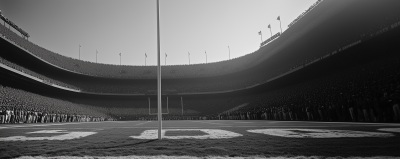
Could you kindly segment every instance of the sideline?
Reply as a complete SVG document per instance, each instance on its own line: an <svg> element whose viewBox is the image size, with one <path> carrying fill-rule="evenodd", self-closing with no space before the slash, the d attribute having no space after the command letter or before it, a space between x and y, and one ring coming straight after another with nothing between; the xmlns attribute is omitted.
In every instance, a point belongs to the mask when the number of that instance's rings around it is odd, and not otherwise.
<svg viewBox="0 0 400 159"><path fill-rule="evenodd" d="M5 126L0 127L0 129L4 129L11 128L9 129L16 128L33 127L38 127L49 126L66 125L78 124L82 124L85 122L75 122L73 123L38 123L22 124L15 124L13 125L11 124L4 127Z"/></svg>

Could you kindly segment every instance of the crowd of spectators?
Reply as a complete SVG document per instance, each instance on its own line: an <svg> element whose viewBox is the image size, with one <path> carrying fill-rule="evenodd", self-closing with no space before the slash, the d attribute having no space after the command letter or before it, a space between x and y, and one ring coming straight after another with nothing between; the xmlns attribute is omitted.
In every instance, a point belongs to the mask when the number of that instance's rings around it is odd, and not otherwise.
<svg viewBox="0 0 400 159"><path fill-rule="evenodd" d="M64 56L41 47L19 36L4 26L0 26L0 34L13 42L17 45L25 49L34 55L56 66L79 73L93 76L117 78L156 78L157 76L156 66L123 66L106 64L102 64L79 60ZM197 77L223 75L243 70L252 66L254 66L254 62L262 55L262 52L257 52L257 51L241 57L230 60L205 64L183 65L177 65L163 66L162 73L163 78ZM314 4L291 23L290 23L289 27L292 25L313 8L322 0L319 0ZM280 35L274 35L274 38L278 36Z"/></svg>
<svg viewBox="0 0 400 159"><path fill-rule="evenodd" d="M96 107L98 111L102 112L111 116L119 120L135 119L136 120L140 119L143 120L157 117L153 115L158 113L157 106L156 96L152 96L150 99L150 109L149 106L149 97L143 97L132 99L117 100L111 99L71 99L71 102L75 103L79 103L84 105L88 105ZM187 98L183 96L182 101L180 97L168 97L168 107L167 104L167 99L164 95L162 98L162 113L170 117L165 119L172 119L172 115L174 118L178 118L198 117L202 117L207 116L214 113L216 117L216 112L224 109L223 105L227 103L232 98L207 98L207 101L203 98L197 99Z"/></svg>
<svg viewBox="0 0 400 159"><path fill-rule="evenodd" d="M102 77L123 78L156 78L156 66L125 66L102 64L79 60L63 56L41 47L19 36L4 26L0 25L0 33L2 37L8 39L17 45L25 49L34 55L52 64L62 68L83 74ZM205 64L183 65L163 66L162 73L163 78L199 77L206 76L210 76L227 74L246 69L255 65L256 59L263 55L263 52L257 51L242 57L226 61ZM263 80L259 80L255 82L248 82L255 84L261 83L258 81L265 81L265 78L269 79L275 77L288 71L288 67L275 72L277 72L263 78ZM318 0L290 24L289 26L291 26L321 2L323 0ZM316 56L316 57L299 62L290 67L289 71L295 68L300 67L305 63L320 58L320 56ZM117 93L117 92L111 91L107 88L102 89L98 92ZM191 92L203 92L208 90L197 91L199 89L192 89ZM142 92L148 90L139 88L137 92ZM215 91L226 90L224 86L223 88L218 89ZM226 87L235 86L237 85L233 83ZM208 85L204 87L216 88L216 87ZM132 93L128 91L124 91L127 93ZM237 88L233 88L230 90L234 90ZM91 89L97 89L96 87ZM116 89L117 91L122 89Z"/></svg>
<svg viewBox="0 0 400 159"><path fill-rule="evenodd" d="M67 122L91 122L109 120L113 120L112 117L98 110L99 108L87 105L78 104L58 99L43 96L21 90L8 87L0 86L0 123L3 124L36 123Z"/></svg>
<svg viewBox="0 0 400 159"><path fill-rule="evenodd" d="M72 89L77 90L79 90L80 89L76 87L54 79L49 78L45 76L32 71L28 69L18 65L0 57L0 64L2 64L22 73L27 74L35 78L36 78L40 79L43 83L52 85L53 84L63 87ZM0 65L0 67L4 67L2 66Z"/></svg>
<svg viewBox="0 0 400 159"><path fill-rule="evenodd" d="M0 33L2 37L7 39L39 58L56 66L75 72L92 76L129 79L133 78L138 79L157 78L157 73L156 66L134 66L103 64L79 60L64 56L41 47L21 37L9 29L2 25L0 25ZM173 65L163 66L162 73L163 78L199 77L206 76L213 76L227 74L245 69L253 65L253 61L263 54L259 52L254 52L240 57L229 60L219 62L203 64L183 65Z"/></svg>
<svg viewBox="0 0 400 159"><path fill-rule="evenodd" d="M2 14L1 9L0 12L0 19L3 20L4 23L3 24L4 26L6 22L9 26L9 30L10 28L10 26L17 30L17 31L21 33L21 35L22 35L27 38L29 38L29 34L25 31L23 30L10 20Z"/></svg>
<svg viewBox="0 0 400 159"><path fill-rule="evenodd" d="M346 50L378 36L382 34L397 28L399 25L399 14L394 14L391 16L387 17L375 26L373 26L352 38L338 42L338 46L326 52L321 52L319 55L291 65L290 67L284 68L265 68L263 74L255 74L250 78L239 78L222 81L188 83L170 84L162 85L162 90L177 90L178 93L185 93L208 92L231 91L250 87L274 80L298 70L306 67L314 63L331 57ZM129 85L129 86L121 84L107 85L98 85L93 87L84 83L78 84L82 89L96 92L119 93L142 93L148 90L157 90L156 85Z"/></svg>
<svg viewBox="0 0 400 159"><path fill-rule="evenodd" d="M169 108L166 109L166 99L163 99L163 113L170 113L164 116L164 120L171 120L188 119L192 120L213 119L238 119L245 120L250 119L287 120L341 121L391 122L400 120L399 102L400 98L400 56L392 55L391 57L363 65L324 77L279 90L262 94L234 98L198 99L183 99L184 111L182 115L180 99L169 99ZM154 99L151 103L151 110L147 109L149 104L146 99L138 100L90 100L76 99L72 102L45 97L20 90L1 86L0 90L1 119L2 123L14 123L75 121L112 120L111 116L119 120L156 120L155 116L148 115L150 110L154 115L156 107ZM218 111L223 112L222 108L228 110L217 116L209 116ZM25 114L24 118L19 116ZM8 115L10 113L15 115Z"/></svg>
<svg viewBox="0 0 400 159"><path fill-rule="evenodd" d="M400 122L400 112L399 108L400 96L400 56L394 56L324 77L282 89L263 94L232 98L210 99L191 99L185 100L182 113L180 99L170 99L170 108L165 109L166 102L163 101L164 112L168 111L169 115L164 115L164 120L171 120L188 119L192 120L213 119L255 120L259 119L272 120L340 121L389 122ZM149 115L148 101L144 99L140 101L136 100L125 101L105 100L77 100L73 102L47 97L0 85L0 123L33 123L56 122L73 122L115 120L156 120L156 116ZM240 78L227 81L219 81L199 83L184 83L163 85L163 90L174 90L178 93L212 92L242 89L273 80L327 58L357 45L369 39L389 31L399 26L399 15L386 18L383 22L364 31L358 37L338 43L338 47L314 57L294 64L286 68L266 68L265 72L255 75L250 78ZM119 78L156 78L156 66L119 66L93 63L65 57L36 45L12 32L4 26L0 25L0 34L11 41L42 59L57 66L80 73L95 76ZM162 70L163 77L196 77L228 74L254 66L253 62L261 56L261 52L256 52L233 60L214 63L179 66L165 66ZM87 92L132 94L145 93L151 90L157 90L156 85L130 85L117 83L110 85L86 83L78 81L68 84L43 76L4 59L0 57L0 63L11 68L42 80L48 83L74 89L80 89ZM318 0L315 4L295 20L291 25L307 13L322 0ZM151 102L151 113L155 113L156 102ZM215 112L223 112L216 115Z"/></svg>
<svg viewBox="0 0 400 159"><path fill-rule="evenodd" d="M400 57L396 56L373 62L351 69L307 82L287 88L255 96L239 99L234 103L249 103L248 105L237 110L231 111L226 111L219 115L219 119L254 120L260 119L273 120L296 120L329 121L387 122L400 122L400 111L399 107L400 101Z"/></svg>
<svg viewBox="0 0 400 159"><path fill-rule="evenodd" d="M232 91L246 88L254 86L277 79L283 76L303 68L311 64L329 57L347 49L355 46L371 38L379 35L397 27L399 22L399 16L395 14L391 17L385 18L382 22L363 32L350 40L344 40L344 42L339 42L338 46L327 52L322 52L319 55L312 58L305 58L305 60L292 64L285 64L290 67L283 68L271 67L265 68L264 73L260 74L255 74L250 78L238 78L229 80L221 81L205 82L169 84L162 84L163 90L176 90L177 93L217 92L222 91ZM148 84L140 84L106 83L90 83L79 81L74 81L68 84L55 80L50 79L43 76L24 69L19 69L22 67L12 64L13 67L23 71L30 72L29 74L44 80L64 87L81 90L85 92L102 93L135 94L146 94L150 90L157 90L156 85ZM211 63L206 65L202 64L183 66L166 66L175 71L169 71L173 74L179 72L178 70L186 70L198 75L206 75L201 72L207 72L208 69L218 71L222 71L226 69L233 69L227 65L220 68L220 63ZM133 68L139 70L138 68L149 68L153 66L114 66L109 69L120 68L125 71L120 71L119 74L129 74L129 69ZM253 53L240 58L243 64L252 61L251 59L260 56L256 53ZM156 71L154 66L154 71L147 70L145 74L150 75L147 77L155 76ZM107 68L100 67L95 69L105 74L109 72ZM0 26L1 33L5 32L11 34L5 37L13 35L1 25ZM54 53L48 53L49 56L58 55ZM106 66L106 64L96 64L96 66L102 65ZM193 69L198 66L201 69ZM136 70L130 73L138 72ZM29 42L22 38L23 41ZM85 66L81 69L86 69ZM18 39L15 36L14 39ZM189 70L195 70L194 72Z"/></svg>

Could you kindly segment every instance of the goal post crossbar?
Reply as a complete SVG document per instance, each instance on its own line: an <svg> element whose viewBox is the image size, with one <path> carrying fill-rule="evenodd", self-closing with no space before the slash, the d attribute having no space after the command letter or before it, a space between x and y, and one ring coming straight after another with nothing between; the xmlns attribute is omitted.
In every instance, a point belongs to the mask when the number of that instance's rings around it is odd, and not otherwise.
<svg viewBox="0 0 400 159"><path fill-rule="evenodd" d="M158 111L157 113L151 113L151 106L150 101L151 103L150 98L149 96L148 98L149 111L149 115L158 115ZM183 104L183 99L181 95L181 115L185 114L184 113ZM169 105L168 97L167 95L167 113L162 113L162 111L161 109L161 114L169 114L169 110L168 103Z"/></svg>

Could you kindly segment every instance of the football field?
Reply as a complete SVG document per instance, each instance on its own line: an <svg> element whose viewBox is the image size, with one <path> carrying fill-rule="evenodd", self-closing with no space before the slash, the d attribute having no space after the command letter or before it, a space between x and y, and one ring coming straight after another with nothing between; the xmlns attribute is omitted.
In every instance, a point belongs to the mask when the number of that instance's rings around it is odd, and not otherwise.
<svg viewBox="0 0 400 159"><path fill-rule="evenodd" d="M262 157L291 157L295 158L304 157L379 157L400 157L400 124L394 123L350 123L328 122L280 121L244 120L188 120L186 121L163 121L163 140L157 140L157 121L122 121L75 123L22 124L6 125L0 125L0 158L31 157L51 157L58 158L62 156L66 158L76 157L97 158L102 157L129 158L133 157L144 158L179 158L200 157L204 158L247 157L253 158Z"/></svg>

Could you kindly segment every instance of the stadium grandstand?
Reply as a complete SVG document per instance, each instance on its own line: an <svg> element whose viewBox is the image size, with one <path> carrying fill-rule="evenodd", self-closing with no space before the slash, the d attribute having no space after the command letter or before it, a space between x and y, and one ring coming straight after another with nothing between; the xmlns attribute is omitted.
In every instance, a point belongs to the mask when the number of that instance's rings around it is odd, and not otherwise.
<svg viewBox="0 0 400 159"><path fill-rule="evenodd" d="M320 47L303 47L295 41L288 46L297 45L292 47L281 47L287 43L287 39L294 39L289 35L283 34L277 39L262 47L256 52L234 59L226 61L204 64L163 66L162 72L163 84L162 90L170 91L164 95L177 96L194 96L198 95L203 96L218 94L231 97L223 97L229 100L235 97L238 92L257 92L272 83L283 81L285 76L293 76L304 70L311 69L320 63L328 63L335 60L359 56L363 56L358 49L367 48L362 46L378 38L388 36L382 33L390 32L396 33L399 16L399 12L391 12L383 17L379 17L368 26L357 30L357 35L352 30L351 35L346 36L346 40L336 41L332 44L325 44L323 52ZM66 57L43 48L18 35L3 25L0 25L3 46L9 50L0 59L2 68L4 73L10 72L54 87L72 92L81 92L77 94L116 96L143 96L156 95L150 91L158 89L154 83L156 75L156 66L123 66L93 63ZM254 113L257 108L258 115L262 108L274 107L260 101L249 100L244 103L252 103L234 112L220 111L218 118L227 118L227 113L243 113L242 110L255 109L250 112ZM288 56L294 57L284 63L272 63ZM292 50L311 52L300 56L294 55ZM284 111L288 112L288 103L274 110ZM322 106L313 102L315 106L308 106L304 103L299 104L305 108ZM110 107L94 101L98 104L87 104L104 108ZM199 114L207 116L218 114L208 114L198 110L193 110ZM321 30L315 29L317 31L326 33L324 24L320 24ZM136 105L131 101L117 105ZM264 103L255 108L251 108L255 103ZM238 102L225 108L232 107L243 103ZM302 30L303 34L307 38L306 30ZM372 44L378 46L383 44L376 42ZM146 115L146 111L139 111L142 115ZM65 79L66 76L73 76L74 78ZM394 53L385 50L387 55ZM376 98L381 97L382 92L374 92L381 95ZM319 113L313 115L321 118ZM146 106L145 102L138 105ZM22 59L15 54L21 54ZM272 55L279 51L278 55ZM324 101L325 105L330 101ZM214 102L218 104L225 102ZM295 101L291 104L297 105ZM348 95L353 93L346 94L346 100ZM221 105L228 105L229 102ZM351 51L348 55L343 55ZM390 88L393 92L395 88ZM209 103L214 103L211 99ZM325 106L328 110L330 106ZM353 47L357 49L348 49ZM374 57L373 53L369 53Z"/></svg>
<svg viewBox="0 0 400 159"><path fill-rule="evenodd" d="M362 0L356 0L339 3L327 0L318 0L304 12L289 24L289 28L272 36L261 44L259 49L243 56L223 61L200 64L184 65L170 65L162 66L162 103L163 120L196 120L196 122L219 121L210 124L221 126L222 122L234 120L248 120L249 123L255 120L269 121L334 123L395 124L400 122L400 31L400 12L393 6L400 5L398 1L390 1L377 5L378 9L372 11L372 5L366 7L357 14L351 14L359 8ZM29 125L34 123L73 124L87 122L99 124L110 122L114 123L132 121L147 121L157 120L157 89L157 66L139 66L103 64L85 61L65 56L42 47L28 40L29 35L1 14L1 19L5 22L0 28L0 43L1 47L0 60L0 130L9 128L2 125ZM25 156L24 152L15 154L1 146L0 151L7 150L8 156L0 154L0 158ZM381 154L374 151L371 156L400 156L399 152L392 151ZM229 155L235 151L231 150L222 153L212 150L210 155ZM253 154L239 150L243 156L266 154L258 151ZM20 32L21 36L4 24L13 24ZM72 153L48 152L52 155L76 155ZM358 152L339 154L345 156L361 156ZM331 156L336 155L325 151L317 154ZM392 143L387 146L389 151L395 149ZM43 155L46 151L41 151L30 155ZM0 133L1 144L6 135ZM201 157L206 150L194 154ZM100 128L94 130L102 131L113 128ZM82 151L75 156L87 156ZM235 130L240 127L224 125ZM394 140L399 142L398 131ZM271 152L274 157L282 154ZM122 154L146 154L139 152ZM90 151L89 156L99 152ZM165 155L157 152L150 155ZM99 153L107 156L113 153ZM242 127L252 127L251 123ZM313 152L305 155L312 156ZM301 153L296 151L296 156Z"/></svg>

